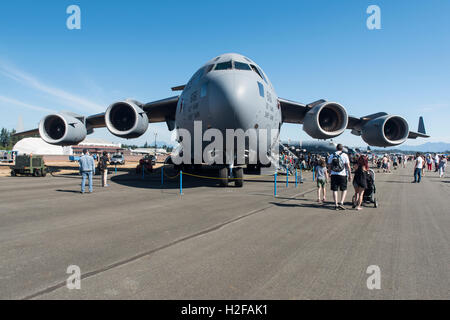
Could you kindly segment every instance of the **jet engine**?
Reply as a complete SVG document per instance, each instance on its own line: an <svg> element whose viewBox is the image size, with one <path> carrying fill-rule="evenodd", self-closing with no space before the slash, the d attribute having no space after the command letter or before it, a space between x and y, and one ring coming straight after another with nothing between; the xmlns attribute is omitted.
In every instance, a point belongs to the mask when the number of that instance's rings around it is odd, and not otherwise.
<svg viewBox="0 0 450 320"><path fill-rule="evenodd" d="M105 120L108 130L114 135L123 138L137 138L146 132L149 121L146 113L139 107L137 102L128 100L114 103L109 106L105 114Z"/></svg>
<svg viewBox="0 0 450 320"><path fill-rule="evenodd" d="M55 145L59 145L64 146L77 144L85 139L87 134L87 130L84 122L84 118L72 113L61 113L48 115L39 122L39 132L42 139L48 143Z"/></svg>
<svg viewBox="0 0 450 320"><path fill-rule="evenodd" d="M303 124L303 129L307 134L316 139L329 139L338 136L344 132L348 123L348 116L344 107L337 103L333 102L324 102L315 106L306 113Z"/></svg>
<svg viewBox="0 0 450 320"><path fill-rule="evenodd" d="M409 126L406 120L400 116L390 115L384 115L386 116L379 117L369 121L363 126L361 134L364 141L371 146L386 147L399 145L406 141L408 137L409 131Z"/></svg>

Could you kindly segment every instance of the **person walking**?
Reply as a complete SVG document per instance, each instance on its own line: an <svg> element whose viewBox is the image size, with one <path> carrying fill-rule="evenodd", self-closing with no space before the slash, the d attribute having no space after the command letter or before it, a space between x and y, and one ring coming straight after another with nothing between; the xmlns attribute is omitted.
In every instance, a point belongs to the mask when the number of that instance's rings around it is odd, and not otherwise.
<svg viewBox="0 0 450 320"><path fill-rule="evenodd" d="M351 173L350 162L347 154L343 153L343 144L338 144L336 148L338 150L328 158L328 162L331 178L331 189L333 192L333 196L335 204L335 210L345 210L344 203L347 192L347 181L351 181ZM342 191L341 192L341 198L339 203L338 199L338 190Z"/></svg>
<svg viewBox="0 0 450 320"><path fill-rule="evenodd" d="M445 171L447 163L447 157L444 155L442 155L440 159L439 166L439 177L442 178L444 177L445 173Z"/></svg>
<svg viewBox="0 0 450 320"><path fill-rule="evenodd" d="M88 180L89 192L92 193L93 191L93 186L92 182L93 174L95 174L95 163L93 158L89 153L87 149L83 149L83 154L80 158L79 162L79 166L80 174L82 175L81 192L83 195L85 192L85 184L87 178Z"/></svg>
<svg viewBox="0 0 450 320"><path fill-rule="evenodd" d="M435 168L435 172L438 172L439 165L440 159L438 154L435 154L434 158Z"/></svg>
<svg viewBox="0 0 450 320"><path fill-rule="evenodd" d="M101 174L102 183L102 187L108 187L109 185L107 183L108 168L107 166L110 161L108 155L109 154L105 151L103 151L103 155L99 158L99 162L98 164L99 170Z"/></svg>
<svg viewBox="0 0 450 320"><path fill-rule="evenodd" d="M427 169L428 171L432 171L432 163L433 161L431 155L432 154L428 154L426 157Z"/></svg>
<svg viewBox="0 0 450 320"><path fill-rule="evenodd" d="M321 204L326 201L326 184L328 180L328 172L325 159L320 159L318 164L316 167L315 172L315 176L317 183L317 189L318 187L317 194L318 198L317 201L320 205ZM323 197L320 195L323 194Z"/></svg>
<svg viewBox="0 0 450 320"><path fill-rule="evenodd" d="M368 159L362 154L358 159L355 165L355 170L353 182L353 186L355 190L355 194L353 198L353 207L357 210L362 210L362 205L364 193L365 189L367 189L367 171L369 170Z"/></svg>
<svg viewBox="0 0 450 320"><path fill-rule="evenodd" d="M424 162L423 158L421 157L419 153L417 153L416 156L415 164L414 169L414 179L413 183L420 183L421 181Z"/></svg>
<svg viewBox="0 0 450 320"><path fill-rule="evenodd" d="M387 173L390 172L389 169L389 158L387 154L385 154L382 159L382 163L383 173Z"/></svg>

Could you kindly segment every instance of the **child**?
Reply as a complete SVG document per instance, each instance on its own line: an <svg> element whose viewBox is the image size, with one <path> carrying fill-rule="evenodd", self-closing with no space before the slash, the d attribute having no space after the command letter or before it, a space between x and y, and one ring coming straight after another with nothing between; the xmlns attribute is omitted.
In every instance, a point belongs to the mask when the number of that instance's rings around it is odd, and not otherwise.
<svg viewBox="0 0 450 320"><path fill-rule="evenodd" d="M326 188L325 188L328 178L328 171L326 167L326 163L324 159L322 157L316 167L315 172L315 176L317 183L318 190L317 191L318 198L317 202L322 205L322 200L326 202ZM321 191L323 191L323 198L321 198Z"/></svg>

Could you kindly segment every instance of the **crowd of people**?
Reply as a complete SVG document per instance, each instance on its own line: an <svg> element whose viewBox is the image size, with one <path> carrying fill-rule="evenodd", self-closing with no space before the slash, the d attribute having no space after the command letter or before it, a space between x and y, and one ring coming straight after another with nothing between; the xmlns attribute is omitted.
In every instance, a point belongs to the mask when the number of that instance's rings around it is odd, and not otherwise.
<svg viewBox="0 0 450 320"><path fill-rule="evenodd" d="M353 170L354 174L352 178L352 163L348 155L343 152L343 146L339 144L335 153L325 157L317 156L317 164L314 171L315 177L317 184L317 202L322 205L326 200L326 185L330 180L330 186L333 196L335 210L346 210L344 205L348 187L348 182L352 182L355 192L353 198L353 208L359 211L362 209L363 196L367 186L367 182L366 173L369 169L369 164L367 156L361 155L351 160L356 160L353 164Z"/></svg>
<svg viewBox="0 0 450 320"><path fill-rule="evenodd" d="M425 155L418 153L414 156L402 155L391 155L385 154L381 156L361 154L355 154L349 157L343 150L343 145L338 143L336 153L323 155L317 154L302 154L298 155L285 153L281 155L280 162L288 170L292 172L296 169L312 169L317 183L317 202L322 205L326 200L326 187L329 180L330 188L333 194L334 206L335 210L346 210L344 203L347 193L347 183L351 181L354 188L353 209L361 210L365 192L368 186L370 162L385 173L391 173L391 168L395 169L399 166L406 168L408 162L414 162L414 178L413 183L420 183L426 167L428 171L433 171L434 162L434 172L438 172L440 178L444 177L449 155L429 154ZM79 168L82 178L81 193L85 193L85 184L87 179L89 192L93 192L92 179L96 171L95 159L85 148L79 162ZM97 156L97 168L102 176L102 187L108 187L107 181L108 167L110 160L108 152L103 152L103 156ZM352 165L354 174L352 178Z"/></svg>
<svg viewBox="0 0 450 320"><path fill-rule="evenodd" d="M414 178L413 183L421 183L422 178L425 174L425 171L438 173L440 178L444 178L447 165L450 156L443 154L442 155L436 154L425 154L416 153L414 160ZM433 162L434 164L434 170L433 167Z"/></svg>
<svg viewBox="0 0 450 320"><path fill-rule="evenodd" d="M327 185L330 184L330 188L333 195L334 205L334 210L347 210L344 206L344 202L347 195L347 185L350 181L354 189L354 194L352 198L352 203L355 210L361 210L364 199L365 191L367 193L369 185L374 182L374 172L369 168L369 164L378 169L378 172L389 173L398 168L407 168L409 162L413 164L413 172L414 178L413 183L420 183L424 175L425 171L432 171L437 172L440 178L444 177L449 156L444 154L423 154L417 153L416 155L394 154L386 154L378 155L370 153L368 154L352 154L350 156L343 152L343 146L339 144L335 153L329 154L315 154L307 153L294 155L294 154L283 153L281 157L281 163L292 172L296 169L308 169L313 171L317 186L317 203L322 204L326 201L327 193Z"/></svg>

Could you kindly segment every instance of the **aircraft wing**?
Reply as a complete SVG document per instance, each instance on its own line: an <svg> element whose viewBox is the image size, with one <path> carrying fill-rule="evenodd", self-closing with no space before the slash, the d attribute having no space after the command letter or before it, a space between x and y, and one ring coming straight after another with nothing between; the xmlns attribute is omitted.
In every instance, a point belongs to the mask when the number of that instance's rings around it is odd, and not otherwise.
<svg viewBox="0 0 450 320"><path fill-rule="evenodd" d="M16 132L13 136L30 137L38 135L39 137L39 129L34 129L30 130L21 132Z"/></svg>
<svg viewBox="0 0 450 320"><path fill-rule="evenodd" d="M176 109L179 98L179 96L174 96L169 98L147 103L141 107L147 114L150 122L154 123L155 122L161 122L169 120L175 120Z"/></svg>
<svg viewBox="0 0 450 320"><path fill-rule="evenodd" d="M281 98L278 98L280 104L282 115L282 122L291 123L303 124L304 119L307 112L312 108L318 104L322 103L327 101L322 99L308 104L305 104ZM360 135L362 127L369 121L376 118L387 115L387 113L383 112L377 113L358 118L353 116L348 116L348 120L347 129L351 129L353 134ZM408 139L425 138L429 138L430 136L420 129L421 126L423 127L423 119L421 119L422 125L419 126L419 132L409 131Z"/></svg>
<svg viewBox="0 0 450 320"><path fill-rule="evenodd" d="M347 129L351 129L353 134L360 135L361 130L364 125L369 121L376 118L387 115L388 114L384 112L380 112L359 118L351 116L349 116ZM425 138L431 137L424 132L420 132L421 131L419 128L419 132L410 131L409 131L408 135L408 139ZM419 127L420 129L420 124Z"/></svg>
<svg viewBox="0 0 450 320"><path fill-rule="evenodd" d="M179 96L174 96L168 98L147 103L144 104L136 102L146 113L148 116L150 123L163 122L167 122L170 130L169 122L172 120L175 120L176 107L178 102ZM98 113L100 114L91 115L85 118L87 129L101 128L106 126L105 119L105 113ZM15 136L27 137L37 135L39 135L39 130L38 128L30 130L16 133Z"/></svg>
<svg viewBox="0 0 450 320"><path fill-rule="evenodd" d="M295 123L302 124L305 116L308 111L314 106L319 103L325 102L325 100L319 100L309 104L305 104L285 99L279 98L278 100L280 104L282 116L282 122L291 123Z"/></svg>

